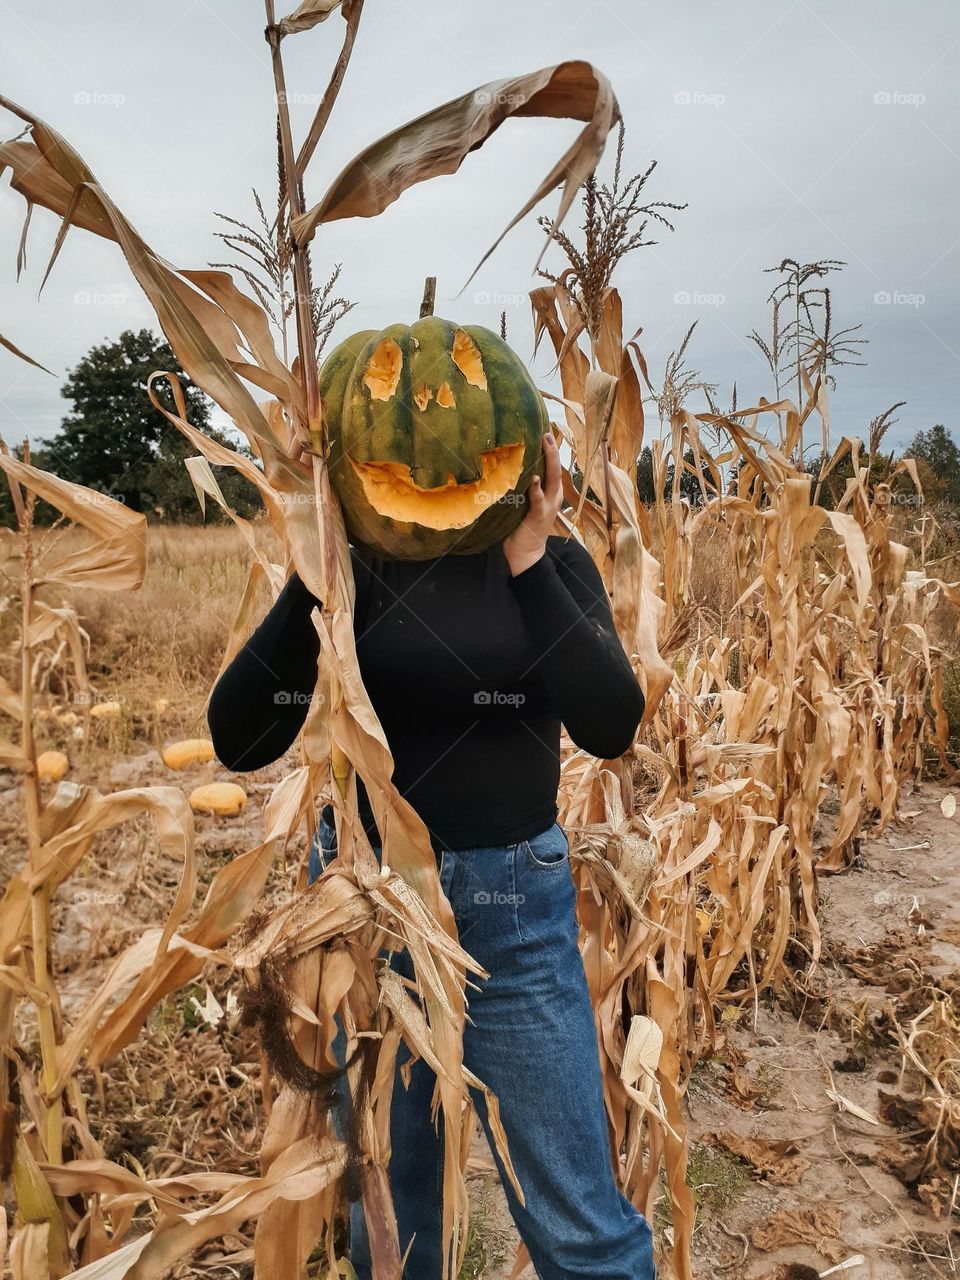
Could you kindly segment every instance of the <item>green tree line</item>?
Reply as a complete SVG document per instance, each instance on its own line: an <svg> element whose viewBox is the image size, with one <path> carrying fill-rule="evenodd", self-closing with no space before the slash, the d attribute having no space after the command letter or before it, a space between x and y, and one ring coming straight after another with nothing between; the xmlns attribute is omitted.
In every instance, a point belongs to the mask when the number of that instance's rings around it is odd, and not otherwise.
<svg viewBox="0 0 960 1280"><path fill-rule="evenodd" d="M71 407L54 437L30 450L30 462L63 478L103 493L156 521L200 524L203 520L193 485L183 461L197 451L151 402L146 385L151 372L164 369L178 376L183 389L189 422L224 445L239 447L210 423L212 402L186 375L168 344L146 328L136 332L126 329L117 339L93 347L68 376L60 392ZM242 516L254 515L261 506L255 487L229 467L213 468L227 501ZM15 522L9 490L4 484L0 488L0 524L10 528ZM158 398L169 410L176 410L171 388L164 379L153 383ZM44 503L37 504L37 522L51 522L57 513ZM208 503L208 522L226 519L218 507ZM22 445L14 451L22 457ZM240 450L250 456L246 445Z"/></svg>

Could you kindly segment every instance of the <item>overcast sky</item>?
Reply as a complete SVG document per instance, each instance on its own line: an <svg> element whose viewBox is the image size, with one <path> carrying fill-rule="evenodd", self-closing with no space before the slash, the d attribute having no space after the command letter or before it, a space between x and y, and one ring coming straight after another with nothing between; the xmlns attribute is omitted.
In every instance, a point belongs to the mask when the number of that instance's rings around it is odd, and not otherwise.
<svg viewBox="0 0 960 1280"><path fill-rule="evenodd" d="M772 392L768 370L745 334L769 329L767 268L784 258L844 260L848 265L834 280L835 326L863 323L866 367L841 370L832 402L833 434L864 434L871 418L895 401L906 400L890 440L901 443L938 421L960 436L957 410L960 367L960 110L960 5L954 0L688 0L684 4L591 0L368 0L343 94L306 178L309 205L358 149L403 121L487 81L578 57L592 61L611 79L626 121L629 170L659 164L647 187L651 198L689 203L675 227L623 264L618 279L628 328L637 330L654 379L695 318L691 360L727 401L735 380L742 406ZM76 146L112 197L155 250L178 267L197 267L222 259L214 210L249 219L255 186L272 210L276 182L273 83L258 0L167 0L163 5L99 0L0 0L5 33L0 51L0 91L43 117ZM456 296L477 260L579 130L575 122L509 121L459 172L410 190L379 219L343 221L321 229L314 242L315 275L342 260L342 290L359 304L340 332L414 319L427 273L439 276L437 314L494 327L505 308L510 342L528 358L533 344L527 292L541 236L533 215L511 234L461 296ZM0 332L52 370L53 379L0 350L0 431L10 443L55 433L66 408L58 387L91 345L155 322L116 246L74 229L39 300L37 293L57 227L53 214L34 212L26 274L16 283L16 254L24 203L0 178ZM337 17L283 45L297 139L308 127L343 35ZM0 135L10 138L21 126L0 111ZM544 386L551 363L542 352L535 367Z"/></svg>

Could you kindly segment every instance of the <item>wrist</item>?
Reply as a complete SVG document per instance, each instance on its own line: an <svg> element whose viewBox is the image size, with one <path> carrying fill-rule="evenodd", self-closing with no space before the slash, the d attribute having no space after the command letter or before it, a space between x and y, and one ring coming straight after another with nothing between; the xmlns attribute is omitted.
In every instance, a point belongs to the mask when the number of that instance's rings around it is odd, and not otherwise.
<svg viewBox="0 0 960 1280"><path fill-rule="evenodd" d="M505 546L504 553L512 576L515 577L534 565L542 559L546 550L545 543L535 550L512 551Z"/></svg>

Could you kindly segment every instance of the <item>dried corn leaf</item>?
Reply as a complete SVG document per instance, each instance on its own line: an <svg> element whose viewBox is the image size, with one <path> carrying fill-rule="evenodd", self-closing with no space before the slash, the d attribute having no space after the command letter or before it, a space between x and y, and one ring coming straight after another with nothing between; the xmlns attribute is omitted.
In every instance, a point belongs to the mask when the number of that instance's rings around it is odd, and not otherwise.
<svg viewBox="0 0 960 1280"><path fill-rule="evenodd" d="M344 0L303 0L292 13L277 24L277 28L281 37L309 30L326 19L341 6Z"/></svg>
<svg viewBox="0 0 960 1280"><path fill-rule="evenodd" d="M0 452L0 466L9 478L48 502L73 521L96 535L97 541L89 546L43 564L37 584L45 582L69 586L94 586L100 589L117 591L137 589L142 583L146 567L146 517L106 496L60 478Z"/></svg>
<svg viewBox="0 0 960 1280"><path fill-rule="evenodd" d="M420 116L371 144L349 163L317 204L291 223L298 244L308 244L320 224L347 217L371 217L383 211L409 187L433 177L456 172L466 155L480 146L511 116L569 118L585 121L585 128L481 259L470 279L511 228L560 183L563 188L554 224L559 227L583 181L597 165L609 130L620 115L609 81L588 62L570 61L526 75L489 82Z"/></svg>
<svg viewBox="0 0 960 1280"><path fill-rule="evenodd" d="M23 1225L14 1235L11 1247L11 1267L16 1280L38 1280L44 1276L59 1277L65 1275L69 1269L69 1253L66 1223L48 1182L30 1150L22 1134L18 1132L15 1138L12 1178L16 1198L18 1218Z"/></svg>
<svg viewBox="0 0 960 1280"><path fill-rule="evenodd" d="M52 375L52 372L44 366L25 353L8 339L0 333L0 345L8 350L23 361Z"/></svg>
<svg viewBox="0 0 960 1280"><path fill-rule="evenodd" d="M853 1102L839 1093L834 1087L829 1087L826 1091L827 1095L838 1107L842 1112L846 1112L866 1122L879 1127L881 1122L864 1108Z"/></svg>
<svg viewBox="0 0 960 1280"><path fill-rule="evenodd" d="M187 373L261 449L271 477L289 467L266 420L232 365L245 363L239 334L230 317L153 252L103 190L80 156L63 138L33 114L0 95L1 105L31 125L33 143L1 153L3 161L14 169L13 186L64 219L54 254L54 260L67 228L75 223L118 243L134 275L155 310L161 327Z"/></svg>

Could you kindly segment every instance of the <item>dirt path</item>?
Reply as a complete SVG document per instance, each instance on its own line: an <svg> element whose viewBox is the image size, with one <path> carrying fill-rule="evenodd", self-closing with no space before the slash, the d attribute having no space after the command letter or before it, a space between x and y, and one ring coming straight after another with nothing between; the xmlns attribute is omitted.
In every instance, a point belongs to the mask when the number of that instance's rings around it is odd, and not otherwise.
<svg viewBox="0 0 960 1280"><path fill-rule="evenodd" d="M806 1280L860 1253L865 1261L838 1274L857 1280L910 1280L914 1277L953 1277L960 1273L960 1198L948 1219L957 1170L921 1186L920 1199L885 1164L908 1162L922 1146L889 1123L871 1123L828 1096L829 1089L877 1121L883 1113L881 1094L898 1096L901 1059L891 1032L890 1009L906 1024L929 1003L924 987L960 990L960 815L948 820L939 807L949 788L929 784L904 798L902 818L882 836L862 841L861 867L823 881L824 960L804 988L765 998L729 1023L725 1052L696 1068L686 1100L691 1149L690 1175L699 1205L694 1257L696 1278ZM477 1212L476 1260L486 1251L486 1269L469 1272L488 1280L509 1280L518 1240L495 1174L478 1171L471 1179L471 1197ZM714 1135L724 1135L735 1150L750 1138L783 1146L754 1152L773 1166L763 1178ZM754 1240L773 1245L794 1225L803 1230L813 1210L811 1243L788 1243L764 1250ZM484 1141L478 1137L476 1163L490 1162ZM533 1268L526 1268L522 1280L534 1280Z"/></svg>

